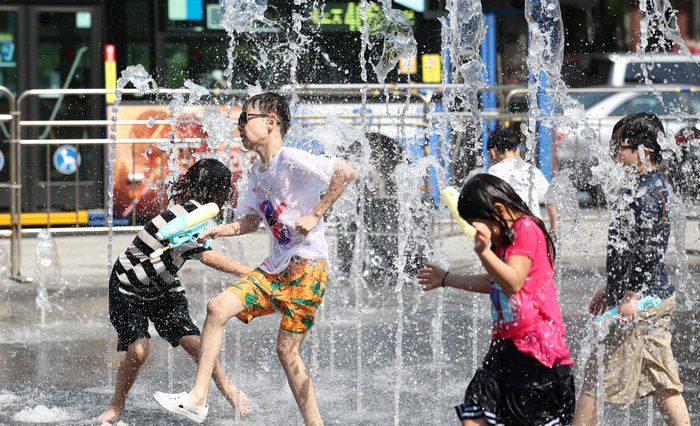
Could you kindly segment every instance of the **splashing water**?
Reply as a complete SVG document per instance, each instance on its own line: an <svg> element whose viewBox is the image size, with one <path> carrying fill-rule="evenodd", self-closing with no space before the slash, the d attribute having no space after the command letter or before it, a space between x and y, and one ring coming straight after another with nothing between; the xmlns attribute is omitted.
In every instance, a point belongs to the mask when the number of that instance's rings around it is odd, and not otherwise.
<svg viewBox="0 0 700 426"><path fill-rule="evenodd" d="M107 264L108 274L110 274L113 264L113 229L114 207L114 190L115 186L114 175L114 170L116 155L117 116L122 98L122 90L130 83L143 94L150 90L157 91L157 85L142 65L128 66L122 73L122 77L117 80L117 87L111 119L111 141L108 160L108 171L107 204L108 248L108 260Z"/></svg>
<svg viewBox="0 0 700 426"><path fill-rule="evenodd" d="M390 8L391 2L384 1L382 9L370 17L367 21L369 40L377 50L381 47L382 51L381 55L373 67L378 80L381 84L385 82L387 74L396 66L400 59L410 60L416 55L417 47L409 19L405 12Z"/></svg>
<svg viewBox="0 0 700 426"><path fill-rule="evenodd" d="M39 405L33 408L25 408L14 416L14 420L27 423L49 423L68 422L77 420L79 417L64 410L57 407L49 408L43 405Z"/></svg>
<svg viewBox="0 0 700 426"><path fill-rule="evenodd" d="M544 91L552 88L556 97L561 98L565 92L566 87L562 80L560 72L563 60L564 44L564 32L561 12L558 0L528 0L525 4L525 16L528 23L528 29L530 38L527 63L530 70L530 83L528 87L528 93L530 109L527 126L523 124L522 129L526 138L528 158L532 158L536 147L534 136L537 132L535 119L549 117L547 109L541 109L540 98L547 96ZM543 127L539 131L544 132L550 131L550 127Z"/></svg>
<svg viewBox="0 0 700 426"><path fill-rule="evenodd" d="M239 32L251 27L253 22L258 22L267 25L274 26L275 22L271 21L264 17L264 14L267 9L267 0L220 0L222 15L221 24L228 30Z"/></svg>
<svg viewBox="0 0 700 426"><path fill-rule="evenodd" d="M9 294L10 290L10 279L11 269L9 252L5 249L1 242L0 245L0 288L5 288L5 296L7 303L7 313L9 317L11 307Z"/></svg>
<svg viewBox="0 0 700 426"><path fill-rule="evenodd" d="M61 269L55 242L47 229L42 229L37 236L36 241L36 274L38 278L38 282L37 295L35 300L37 307L41 313L40 325L45 325L46 321L46 312L51 311L54 305L50 302L48 293L47 286L52 285L60 285L65 286L65 281L61 275Z"/></svg>
<svg viewBox="0 0 700 426"><path fill-rule="evenodd" d="M264 17L264 14L267 9L267 0L220 0L221 10L221 24L225 29L229 38L229 46L227 50L228 65L224 73L228 87L232 88L234 61L234 52L236 44L236 37L237 33L243 32L252 26L254 22L258 22L264 25L270 26L274 26L275 22L269 20Z"/></svg>
<svg viewBox="0 0 700 426"><path fill-rule="evenodd" d="M466 86L476 89L480 88L484 85L483 74L483 62L479 54L481 46L485 38L487 28L480 1L468 0L451 0L446 7L449 12L450 52L452 58L456 58L455 65Z"/></svg>
<svg viewBox="0 0 700 426"><path fill-rule="evenodd" d="M666 47L665 43L655 43L649 47L649 35L659 34L663 40L670 41L672 45L678 45L681 54L690 57L691 53L681 35L677 17L673 8L668 0L653 0L647 3L646 1L639 2L639 10L642 15L640 23L640 41L637 47L637 52L639 56L643 56L650 47L652 51L666 51ZM644 75L648 85L651 83L643 66Z"/></svg>
<svg viewBox="0 0 700 426"><path fill-rule="evenodd" d="M480 149L480 139L484 129L484 125L480 105L479 92L484 86L484 75L485 67L480 52L481 46L485 39L487 28L480 1L470 0L452 0L447 2L446 7L449 13L448 20L441 18L443 26L443 49L448 51L451 59L452 73L454 81L461 77L461 88L443 97L443 115L440 125L440 135L447 135L450 128L459 131L472 134L472 141L473 153L481 165L482 157L478 153ZM465 121L447 115L447 109L472 111L471 127ZM445 64L442 81L446 84L449 80ZM451 156L444 152L440 156L448 159L446 168L451 167L449 160ZM448 58L443 58L446 63Z"/></svg>

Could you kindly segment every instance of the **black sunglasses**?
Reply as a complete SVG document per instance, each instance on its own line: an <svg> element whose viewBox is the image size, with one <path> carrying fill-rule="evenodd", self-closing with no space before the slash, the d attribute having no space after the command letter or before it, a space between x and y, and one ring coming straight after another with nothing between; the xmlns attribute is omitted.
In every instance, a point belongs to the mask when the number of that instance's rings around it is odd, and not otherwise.
<svg viewBox="0 0 700 426"><path fill-rule="evenodd" d="M257 114L253 113L241 112L238 119L238 126L242 128L246 126L248 121L249 117L257 117L255 116L264 117L268 117L271 115L267 114Z"/></svg>

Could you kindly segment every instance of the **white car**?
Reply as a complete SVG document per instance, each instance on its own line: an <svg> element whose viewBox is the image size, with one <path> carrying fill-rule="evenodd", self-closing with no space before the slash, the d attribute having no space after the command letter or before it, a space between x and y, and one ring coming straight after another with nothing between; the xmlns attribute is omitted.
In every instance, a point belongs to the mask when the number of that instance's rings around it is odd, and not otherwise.
<svg viewBox="0 0 700 426"><path fill-rule="evenodd" d="M688 87L682 88L674 87L675 92L663 91L672 89L662 86L656 86L657 93L647 92L572 92L568 94L580 102L585 109L588 126L579 125L574 131L563 128L556 129L556 154L559 169L573 169L572 178L578 189L584 191L593 191L589 183L591 175L591 167L597 163L597 156L607 155L613 127L622 117L639 112L650 112L662 118L667 135L674 135L681 129L695 124L697 115L700 110L700 92L696 92Z"/></svg>
<svg viewBox="0 0 700 426"><path fill-rule="evenodd" d="M700 85L700 55L685 56L680 54L660 53L639 55L635 53L611 53L585 56L565 65L562 70L568 86L573 87L587 87L599 85L614 87L623 87L635 84L646 84L648 80L654 84ZM644 74L646 70L646 78Z"/></svg>

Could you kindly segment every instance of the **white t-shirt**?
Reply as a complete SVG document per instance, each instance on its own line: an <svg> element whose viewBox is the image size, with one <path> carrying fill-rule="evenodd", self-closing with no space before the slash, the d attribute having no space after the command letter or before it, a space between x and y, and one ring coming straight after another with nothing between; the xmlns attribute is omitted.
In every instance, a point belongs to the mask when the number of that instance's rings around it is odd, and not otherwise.
<svg viewBox="0 0 700 426"><path fill-rule="evenodd" d="M541 219L540 204L545 203L545 195L549 186L549 183L542 172L537 168L524 161L521 157L514 159L505 159L490 167L489 173L498 177L509 183L528 206L533 214Z"/></svg>
<svg viewBox="0 0 700 426"><path fill-rule="evenodd" d="M273 236L273 244L272 253L260 266L266 273L277 274L286 269L290 260L294 255L311 260L326 260L328 249L324 236L325 225L322 217L314 229L305 237L295 231L296 220L311 213L320 201L320 194L330 183L334 170L335 160L327 157L313 155L295 148L282 147L272 160L267 171L259 172L260 160L256 161L252 168L247 195L239 204L236 215L256 214L262 217L266 227Z"/></svg>
<svg viewBox="0 0 700 426"><path fill-rule="evenodd" d="M540 204L545 203L545 195L549 187L549 183L542 172L519 157L512 159L505 159L493 165L489 168L488 173L498 177L504 180L512 186L515 191L528 206L533 214L542 219ZM468 177L467 180L479 173L484 173L484 169L480 169L471 172Z"/></svg>

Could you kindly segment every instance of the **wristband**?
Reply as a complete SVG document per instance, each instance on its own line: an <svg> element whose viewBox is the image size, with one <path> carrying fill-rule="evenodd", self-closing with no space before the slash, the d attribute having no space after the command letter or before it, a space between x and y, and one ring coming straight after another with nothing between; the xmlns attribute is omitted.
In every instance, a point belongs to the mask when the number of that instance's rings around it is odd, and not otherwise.
<svg viewBox="0 0 700 426"><path fill-rule="evenodd" d="M445 285L445 279L450 272L451 271L447 271L443 277L441 284L443 288Z"/></svg>

